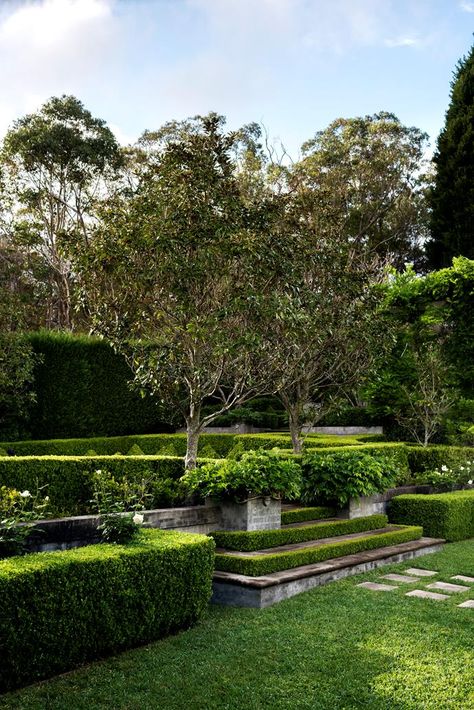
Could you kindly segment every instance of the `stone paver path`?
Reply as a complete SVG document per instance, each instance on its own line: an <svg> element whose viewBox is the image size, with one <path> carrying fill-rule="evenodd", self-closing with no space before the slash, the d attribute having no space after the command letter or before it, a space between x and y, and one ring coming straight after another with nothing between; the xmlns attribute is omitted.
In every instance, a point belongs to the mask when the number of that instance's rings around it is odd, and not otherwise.
<svg viewBox="0 0 474 710"><path fill-rule="evenodd" d="M451 577L451 579L456 580L463 582L470 583L474 583L474 577L467 576L461 575L458 575Z"/></svg>
<svg viewBox="0 0 474 710"><path fill-rule="evenodd" d="M405 573L410 575L422 577L430 577L435 575L439 572L430 570L414 568L410 568L406 570L405 569Z"/></svg>
<svg viewBox="0 0 474 710"><path fill-rule="evenodd" d="M470 587L448 583L443 582L439 581L428 585L427 588L429 589L438 590L444 592L455 593L469 591Z"/></svg>
<svg viewBox="0 0 474 710"><path fill-rule="evenodd" d="M397 587L389 585L377 583L369 582L365 582L357 585L358 587L362 587L374 591L392 591L397 589Z"/></svg>
<svg viewBox="0 0 474 710"><path fill-rule="evenodd" d="M459 607L466 608L470 608L474 609L474 600L468 600L458 605Z"/></svg>
<svg viewBox="0 0 474 710"><path fill-rule="evenodd" d="M388 580L393 582L410 583L415 583L421 580L412 576L404 575L402 574L390 573L392 574L382 575L382 579Z"/></svg>
<svg viewBox="0 0 474 710"><path fill-rule="evenodd" d="M432 600L439 601L445 600L450 598L449 595L441 594L427 591L423 590L414 590L407 593L406 592L406 596L430 599Z"/></svg>

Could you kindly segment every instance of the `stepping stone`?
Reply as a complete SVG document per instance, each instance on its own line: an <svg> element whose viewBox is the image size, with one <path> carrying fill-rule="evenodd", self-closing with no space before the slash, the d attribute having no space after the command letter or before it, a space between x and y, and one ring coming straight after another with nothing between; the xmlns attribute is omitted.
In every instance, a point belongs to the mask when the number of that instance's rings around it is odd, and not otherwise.
<svg viewBox="0 0 474 710"><path fill-rule="evenodd" d="M427 586L428 589L432 589L439 590L445 592L453 592L453 593L469 591L470 587L442 582L435 582Z"/></svg>
<svg viewBox="0 0 474 710"><path fill-rule="evenodd" d="M438 572L429 570L414 568L410 568L406 570L405 569L405 573L410 575L422 577L427 577L432 576L438 574L436 573Z"/></svg>
<svg viewBox="0 0 474 710"><path fill-rule="evenodd" d="M393 582L411 583L415 583L421 581L413 576L407 576L407 575L391 573L392 574L383 575L382 578Z"/></svg>
<svg viewBox="0 0 474 710"><path fill-rule="evenodd" d="M396 590L397 587L389 585L377 583L369 582L365 582L357 585L358 587L362 587L374 591L389 591Z"/></svg>
<svg viewBox="0 0 474 710"><path fill-rule="evenodd" d="M451 579L460 581L468 583L474 583L474 577L467 576L461 575L457 575L452 577L451 578Z"/></svg>
<svg viewBox="0 0 474 710"><path fill-rule="evenodd" d="M474 610L474 600L468 600L458 605L458 607L467 608L473 608Z"/></svg>
<svg viewBox="0 0 474 710"><path fill-rule="evenodd" d="M414 590L405 594L405 596L410 596L429 599L437 601L445 600L451 598L447 595L430 592L422 590Z"/></svg>

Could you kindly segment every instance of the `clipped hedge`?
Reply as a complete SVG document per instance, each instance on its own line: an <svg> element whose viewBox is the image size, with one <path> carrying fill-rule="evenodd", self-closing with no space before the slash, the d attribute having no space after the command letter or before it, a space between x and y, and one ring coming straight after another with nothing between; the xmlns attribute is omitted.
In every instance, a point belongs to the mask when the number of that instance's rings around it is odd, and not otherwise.
<svg viewBox="0 0 474 710"><path fill-rule="evenodd" d="M325 523L318 523L311 525L285 529L246 531L219 531L210 533L218 547L245 552L266 549L277 546L297 543L378 529L387 526L388 520L386 515L374 515L350 520L342 520Z"/></svg>
<svg viewBox="0 0 474 710"><path fill-rule="evenodd" d="M264 433L260 434L245 434L235 435L235 444L242 443L244 450L251 450L260 448L269 449L276 447L282 449L291 449L291 438L289 433L279 433L269 434ZM358 436L359 435L347 436L313 434L306 437L304 443L304 450L308 449L332 447L338 447L357 446L361 443Z"/></svg>
<svg viewBox="0 0 474 710"><path fill-rule="evenodd" d="M161 455L161 451L172 449L175 456L184 456L186 452L186 434L180 433L178 434L160 434L134 435L115 437L75 438L65 439L31 440L24 441L0 443L0 447L4 450L18 456L48 456L52 455L65 456L85 456L91 450L100 455L127 454L133 446L138 446L145 455ZM233 446L235 435L231 434L201 434L199 444L199 450L201 451L208 446L215 450L218 456L225 456Z"/></svg>
<svg viewBox="0 0 474 710"><path fill-rule="evenodd" d="M0 561L0 597L3 603L0 618L0 691L5 691L70 669L81 663L153 640L178 629L188 627L201 617L210 598L214 558L214 542L206 536L154 530L144 531L136 542L125 545L95 545L62 552L35 554Z"/></svg>
<svg viewBox="0 0 474 710"><path fill-rule="evenodd" d="M182 502L182 491L178 480L184 473L184 459L176 457L166 457L106 456L84 457L44 456L46 457L10 457L0 458L0 484L22 490L26 489L33 492L39 487L46 485L45 494L49 495L51 502L51 515L62 516L79 515L89 512L89 502L93 495L92 477L93 471L105 469L118 479L124 477L130 481L140 481L144 478L149 480L154 494L153 507L166 507Z"/></svg>
<svg viewBox="0 0 474 710"><path fill-rule="evenodd" d="M438 538L443 538L450 542L474 538L474 490L428 495L411 494L398 496L392 499L389 509L390 520L396 523L422 525L425 535Z"/></svg>
<svg viewBox="0 0 474 710"><path fill-rule="evenodd" d="M418 539L423 535L422 527L411 526L369 537L365 537L325 544L316 547L286 552L245 557L237 555L216 554L216 569L251 576L258 576L327 560L364 551L402 543Z"/></svg>
<svg viewBox="0 0 474 710"><path fill-rule="evenodd" d="M408 460L411 471L415 474L436 469L440 469L442 465L446 465L449 469L463 464L467 461L474 461L474 448L470 447L439 445L431 445L427 447L417 446L408 446L407 449Z"/></svg>
<svg viewBox="0 0 474 710"><path fill-rule="evenodd" d="M290 510L282 511L281 516L281 524L283 525L317 520L334 517L336 512L333 508L322 506L315 506L311 507L295 508Z"/></svg>

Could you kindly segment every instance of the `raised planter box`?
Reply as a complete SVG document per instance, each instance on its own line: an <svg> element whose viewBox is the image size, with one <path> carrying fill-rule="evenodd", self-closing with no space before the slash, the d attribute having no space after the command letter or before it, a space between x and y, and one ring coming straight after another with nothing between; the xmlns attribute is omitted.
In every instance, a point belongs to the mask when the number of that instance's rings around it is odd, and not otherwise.
<svg viewBox="0 0 474 710"><path fill-rule="evenodd" d="M228 502L220 502L222 525L222 530L258 530L275 529L281 527L281 500L276 500L269 497L257 498L250 499L242 503Z"/></svg>
<svg viewBox="0 0 474 710"><path fill-rule="evenodd" d="M409 493L420 493L427 494L432 492L432 487L428 485L420 485L416 486L408 486L393 488L383 493L370 496L362 496L358 498L351 499L347 508L341 512L342 517L356 518L369 516L376 514L385 514L389 503L392 498L398 495Z"/></svg>

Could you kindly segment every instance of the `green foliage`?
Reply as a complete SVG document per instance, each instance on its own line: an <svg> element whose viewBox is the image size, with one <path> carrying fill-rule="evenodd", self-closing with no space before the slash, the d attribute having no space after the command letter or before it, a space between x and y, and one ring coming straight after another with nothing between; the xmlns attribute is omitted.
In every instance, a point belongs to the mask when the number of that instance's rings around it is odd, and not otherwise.
<svg viewBox="0 0 474 710"><path fill-rule="evenodd" d="M436 169L434 186L430 196L431 208L431 240L426 244L426 249L430 268L438 268L450 265L452 257L462 255L474 260L474 138L472 128L474 121L474 45L468 55L458 63L451 86L450 104L446 116L445 125L438 138L437 149L433 158Z"/></svg>
<svg viewBox="0 0 474 710"><path fill-rule="evenodd" d="M402 543L418 539L423 535L422 527L408 526L389 532L380 534L370 537L362 537L352 540L323 544L317 547L263 555L254 555L247 557L235 555L216 554L216 569L251 576L258 576L331 559L364 551Z"/></svg>
<svg viewBox="0 0 474 710"><path fill-rule="evenodd" d="M31 532L31 521L37 520L46 515L49 507L49 496L44 496L41 489L37 487L33 494L28 490L21 491L5 486L0 486L0 558L24 554L26 547L27 540Z"/></svg>
<svg viewBox="0 0 474 710"><path fill-rule="evenodd" d="M474 461L469 460L463 465L460 464L451 468L444 464L438 469L431 471L425 471L417 477L417 482L424 484L432 485L436 490L443 491L453 490L468 484L472 485L474 478Z"/></svg>
<svg viewBox="0 0 474 710"><path fill-rule="evenodd" d="M474 461L474 448L449 446L443 445L433 445L428 447L414 446L407 447L407 453L410 468L414 475L420 480L419 474L428 471L439 470L444 466L453 469L465 466L467 461Z"/></svg>
<svg viewBox="0 0 474 710"><path fill-rule="evenodd" d="M390 520L396 523L422 525L425 536L445 539L450 542L467 539L474 537L474 490L426 495L401 495L392 499L389 510Z"/></svg>
<svg viewBox="0 0 474 710"><path fill-rule="evenodd" d="M95 545L68 551L30 555L0 562L0 594L3 612L0 616L0 692L68 670L87 661L151 641L196 622L206 609L210 595L214 553L214 542L205 536L155 530L143 532L137 541L126 546Z"/></svg>
<svg viewBox="0 0 474 710"><path fill-rule="evenodd" d="M321 506L311 507L298 508L282 511L281 516L281 525L317 520L321 519L334 517L336 512L333 508Z"/></svg>
<svg viewBox="0 0 474 710"><path fill-rule="evenodd" d="M301 470L299 464L292 460L282 458L277 450L269 451L249 451L238 460L232 459L207 464L197 469L187 471L181 480L191 493L197 493L205 497L212 496L237 500L245 500L250 497L267 496L290 499L297 498L300 492L301 478Z"/></svg>
<svg viewBox="0 0 474 710"><path fill-rule="evenodd" d="M303 484L301 496L302 501L308 503L334 503L339 507L344 507L350 499L382 492L392 487L401 473L394 461L388 457L380 456L374 457L369 454L360 451L342 451L320 455L309 453L303 457Z"/></svg>
<svg viewBox="0 0 474 710"><path fill-rule="evenodd" d="M127 455L132 456L142 456L145 454L144 453L138 444L133 444L132 446L127 453Z"/></svg>
<svg viewBox="0 0 474 710"><path fill-rule="evenodd" d="M33 386L34 380L34 366L40 366L40 358L36 357L30 344L25 336L10 332L0 332L0 435L9 438L14 438L24 433L24 423L30 409L36 399L35 391Z"/></svg>
<svg viewBox="0 0 474 710"><path fill-rule="evenodd" d="M47 484L52 516L64 516L85 514L90 513L93 507L91 503L94 493L94 477L96 470L106 469L118 486L118 497L122 498L127 490L140 488L144 479L147 483L147 492L153 496L148 499L150 507L167 507L184 503L184 492L179 480L184 472L184 462L182 458L172 457L140 457L124 456L102 457L72 457L51 456L47 457L9 457L0 459L0 484L19 489L34 490L36 485L41 486Z"/></svg>
<svg viewBox="0 0 474 710"><path fill-rule="evenodd" d="M120 435L130 433L137 434L167 430L164 413L149 396L142 397L138 391L130 388L131 371L123 357L114 353L113 349L104 341L91 337L44 331L27 336L28 341L41 361L35 368L35 381L34 390L37 402L30 410L29 417L20 421L33 439L69 437L91 437Z"/></svg>
<svg viewBox="0 0 474 710"><path fill-rule="evenodd" d="M284 529L249 531L220 531L211 533L218 547L241 551L254 551L291 544L355 533L378 529L386 526L388 522L387 515L374 515L350 520L342 520Z"/></svg>
<svg viewBox="0 0 474 710"><path fill-rule="evenodd" d="M220 457L215 450L210 444L206 444L201 448L199 450L199 454L201 458L213 459L217 459L220 458Z"/></svg>

